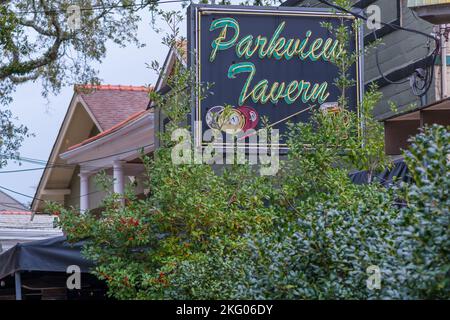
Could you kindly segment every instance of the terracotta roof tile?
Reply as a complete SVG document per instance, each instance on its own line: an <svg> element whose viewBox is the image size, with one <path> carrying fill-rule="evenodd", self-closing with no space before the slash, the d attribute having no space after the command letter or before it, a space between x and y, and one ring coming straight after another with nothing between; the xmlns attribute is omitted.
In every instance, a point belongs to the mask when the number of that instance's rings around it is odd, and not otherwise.
<svg viewBox="0 0 450 320"><path fill-rule="evenodd" d="M148 93L153 89L151 87L137 86L107 85L76 85L74 89L82 98L103 130L107 130L118 124L137 112L142 111L146 109L150 101Z"/></svg>
<svg viewBox="0 0 450 320"><path fill-rule="evenodd" d="M86 84L82 85L76 85L74 89L78 92L84 92L89 93L89 91L107 90L126 91L138 91L147 92L151 91L152 87L141 86L119 85L97 85Z"/></svg>

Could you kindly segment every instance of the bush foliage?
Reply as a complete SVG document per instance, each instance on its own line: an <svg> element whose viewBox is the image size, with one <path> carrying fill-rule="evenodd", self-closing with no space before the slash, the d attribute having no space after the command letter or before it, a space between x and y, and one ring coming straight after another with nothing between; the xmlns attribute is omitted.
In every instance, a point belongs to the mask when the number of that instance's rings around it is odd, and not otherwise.
<svg viewBox="0 0 450 320"><path fill-rule="evenodd" d="M154 159L146 158L150 192L146 199L138 200L129 189L125 206L118 205L117 196L113 194L105 200L105 209L99 217L61 208L60 223L71 240L90 238L84 253L99 264L94 273L107 281L112 296L123 299L157 299L164 298L187 299L288 299L449 298L449 202L448 198L450 154L448 129L437 125L426 129L414 139L411 147L404 156L415 183L387 189L378 184L354 185L343 166L332 166L332 152L328 158L312 150L307 157L293 151L277 177L259 177L250 166L231 166L218 175L209 165L172 165L168 149L162 149ZM366 286L368 266L378 266L381 271L381 288L371 290ZM310 128L298 128L299 134ZM341 162L347 157L343 152Z"/></svg>

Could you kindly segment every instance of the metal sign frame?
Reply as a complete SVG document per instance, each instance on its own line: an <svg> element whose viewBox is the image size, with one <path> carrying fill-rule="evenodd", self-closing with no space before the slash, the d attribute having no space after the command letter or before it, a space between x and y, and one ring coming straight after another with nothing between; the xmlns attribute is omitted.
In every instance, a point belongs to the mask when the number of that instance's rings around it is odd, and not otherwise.
<svg viewBox="0 0 450 320"><path fill-rule="evenodd" d="M322 18L356 19L353 15L337 12L333 9L321 8L280 7L240 6L233 6L193 4L188 7L188 51L187 55L188 59L188 67L193 69L195 73L196 89L202 81L201 74L201 51L199 47L201 44L201 19L203 15L218 14L226 14L231 16L238 15L255 15L272 17L277 16L313 17ZM198 94L193 89L192 94L192 102L191 127L193 131L194 143L197 148L203 148L210 143L204 142L202 137L204 128L195 126L195 122L202 120L202 111L201 100ZM364 91L363 78L363 63L364 57L360 55L356 64L356 92L357 110L360 126L361 134L364 123L359 105L361 104ZM363 25L356 31L355 38L355 48L363 52L364 43L363 36ZM288 151L287 144L278 144L277 146L281 150ZM226 149L236 146L224 143L217 145ZM247 147L258 147L258 145L251 145L244 143L243 145Z"/></svg>

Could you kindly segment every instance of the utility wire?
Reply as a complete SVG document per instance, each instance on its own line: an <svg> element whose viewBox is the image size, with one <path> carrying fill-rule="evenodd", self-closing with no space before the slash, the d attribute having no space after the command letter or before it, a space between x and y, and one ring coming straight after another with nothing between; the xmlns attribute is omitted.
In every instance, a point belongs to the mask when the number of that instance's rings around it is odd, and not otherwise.
<svg viewBox="0 0 450 320"><path fill-rule="evenodd" d="M41 165L45 166L49 164L48 160L45 160L32 158L20 156L16 156L11 158L10 159L8 155L4 155L0 154L0 157L7 158L14 161L24 162ZM60 162L55 162L51 164L55 166L66 166L71 167L74 165L67 164Z"/></svg>
<svg viewBox="0 0 450 320"><path fill-rule="evenodd" d="M426 94L430 88L434 77L434 66L438 55L437 52L441 46L439 38L430 37L437 41L435 49L432 53L425 57L432 57L432 62L426 71L426 74L423 87L418 88L416 83L411 85L413 94L420 97ZM384 80L391 84L403 84L407 82L411 82L411 76L404 80L396 82L389 79L385 76L381 69L379 61L379 55L378 48L377 46L375 55L376 63L379 73ZM376 34L376 30L374 30L374 36L377 41L378 39ZM428 51L429 54L429 48Z"/></svg>
<svg viewBox="0 0 450 320"><path fill-rule="evenodd" d="M42 170L49 168L61 167L72 168L76 167L78 165L88 163L94 161L100 160L124 154L135 151L141 150L154 145L155 144L149 144L135 148L112 154L107 155L82 161L76 164L71 164L55 163L47 162L48 165L46 165L41 168L36 168L22 169L12 170L0 171L0 174L5 173L14 173L31 171ZM93 166L85 165L86 168L92 167L93 168L97 166ZM16 159L20 161L21 158L20 157Z"/></svg>
<svg viewBox="0 0 450 320"><path fill-rule="evenodd" d="M33 200L36 200L44 202L48 200L41 199L37 197L25 194L9 188L0 185L0 189L3 189L12 193L23 196L29 198ZM104 190L95 190L97 191L92 191L84 194L82 195L75 195L68 198L69 201L94 194L108 192ZM4 206L16 209L19 209L19 208L10 206L0 202L0 205L4 205ZM26 208L29 206L22 203L21 204ZM22 210L24 210L24 208L20 208Z"/></svg>
<svg viewBox="0 0 450 320"><path fill-rule="evenodd" d="M19 195L32 199L36 199L41 201L45 201L36 197L25 194L8 188L6 187L0 186L0 189L2 189L13 193Z"/></svg>
<svg viewBox="0 0 450 320"><path fill-rule="evenodd" d="M384 26L388 26L398 30L401 30L414 33L419 34L436 41L436 44L440 43L439 42L437 38L431 35L421 31L404 27L395 24L379 21L380 24ZM324 4L336 9L352 15L365 21L369 20L368 19L368 18L364 16L347 9L343 7L333 4L326 0L317 0Z"/></svg>
<svg viewBox="0 0 450 320"><path fill-rule="evenodd" d="M63 165L64 167L68 166L75 167L80 164L83 163L99 160L131 152L147 148L148 147L153 146L153 144L149 144L140 147L131 149L117 153L112 154L101 157L89 159L78 163L79 164L67 165ZM1 186L0 185L0 189L3 189L16 194L29 198L34 200L45 201L45 200L29 195ZM19 172L35 170L41 170L49 168L58 167L57 165L53 166L47 166L40 168L23 169L15 170L4 171L0 171L0 173L10 173L15 172L15 173ZM98 190L100 191L94 191L83 195L77 196L76 197L86 196L92 194L103 192L103 190ZM75 196L70 198L74 200ZM91 166L87 166L88 168Z"/></svg>
<svg viewBox="0 0 450 320"><path fill-rule="evenodd" d="M89 7L80 7L80 11L94 11L99 10L122 9L126 9L131 8L138 7L138 10L144 8L149 5L174 3L191 2L187 0L165 0L163 1L158 1L154 2L150 1L145 1L141 3L136 3L125 5L115 5L107 6L97 5ZM67 13L67 10L59 9L52 9L48 10L31 10L12 12L17 15L30 14L36 14L41 13L45 14L52 13Z"/></svg>
<svg viewBox="0 0 450 320"><path fill-rule="evenodd" d="M416 88L413 87L413 91L415 95L420 96L425 95L431 86L433 80L434 72L434 64L436 60L438 52L440 49L440 40L436 37L421 31L400 26L395 24L378 21L381 25L390 27L396 30L400 30L409 32L421 35L435 41L435 47L433 51L430 56L433 61L431 67L431 71L427 71L427 72L423 88L418 88L422 92L417 92ZM326 0L317 0L326 5L338 10L352 15L367 22L368 17L354 12L335 4L333 4ZM388 79L383 73L379 64L378 51L376 53L376 62L378 70L382 78L388 82L392 84L401 84L407 81L395 82ZM377 39L375 31L374 30L375 39Z"/></svg>
<svg viewBox="0 0 450 320"><path fill-rule="evenodd" d="M15 205L17 206L15 206L11 204L5 203L0 202L0 206L6 207L12 209L14 209L18 211L23 211L28 210L26 205L25 205L21 203L20 204L20 205L24 205L22 206L24 207L19 207L18 208L19 204L17 204ZM1 210L0 213L2 212Z"/></svg>
<svg viewBox="0 0 450 320"><path fill-rule="evenodd" d="M48 201L37 197L19 192L15 190L2 186L0 186L0 189L2 189L18 195L20 195L29 198L33 200L44 201L42 202ZM106 191L104 190L98 190L90 192L89 192L82 195L78 195L72 196L67 199L71 200L76 199L82 197L88 196L93 194L102 193ZM13 208L13 207L0 202L0 205L8 206L9 207ZM27 205L23 204L22 204L26 209ZM21 208L22 210L24 209L22 208ZM18 209L20 208L15 208Z"/></svg>
<svg viewBox="0 0 450 320"><path fill-rule="evenodd" d="M28 172L35 171L44 170L48 168L53 168L58 167L60 166L46 166L42 167L34 168L22 169L10 170L0 171L1 174L15 173Z"/></svg>
<svg viewBox="0 0 450 320"><path fill-rule="evenodd" d="M376 65L379 73L383 79L387 82L391 84L402 84L406 83L410 81L408 77L406 80L400 81L395 81L391 80L386 77L381 69L381 66L379 60L379 50L378 45L375 49L375 55ZM373 33L374 37L377 42L378 38L376 34L376 30L374 30Z"/></svg>

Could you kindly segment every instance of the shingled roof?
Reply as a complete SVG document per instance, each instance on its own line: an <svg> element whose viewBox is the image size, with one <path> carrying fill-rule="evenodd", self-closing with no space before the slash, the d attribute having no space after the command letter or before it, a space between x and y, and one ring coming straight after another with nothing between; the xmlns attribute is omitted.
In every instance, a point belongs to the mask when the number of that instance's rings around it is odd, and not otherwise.
<svg viewBox="0 0 450 320"><path fill-rule="evenodd" d="M84 140L83 141L68 148L67 150L72 150L82 146L99 139L103 137L111 134L117 131L125 126L131 122L132 122L139 118L143 115L147 113L151 113L153 111L149 110L142 110L132 115L123 121L100 133L94 136Z"/></svg>
<svg viewBox="0 0 450 320"><path fill-rule="evenodd" d="M4 212L7 211L18 211L22 212L27 210L24 205L9 195L5 193L0 190L0 211Z"/></svg>
<svg viewBox="0 0 450 320"><path fill-rule="evenodd" d="M75 90L81 97L96 119L102 130L107 130L124 121L132 115L146 109L150 101L148 93L153 89L151 87L137 86L105 85L77 85Z"/></svg>

